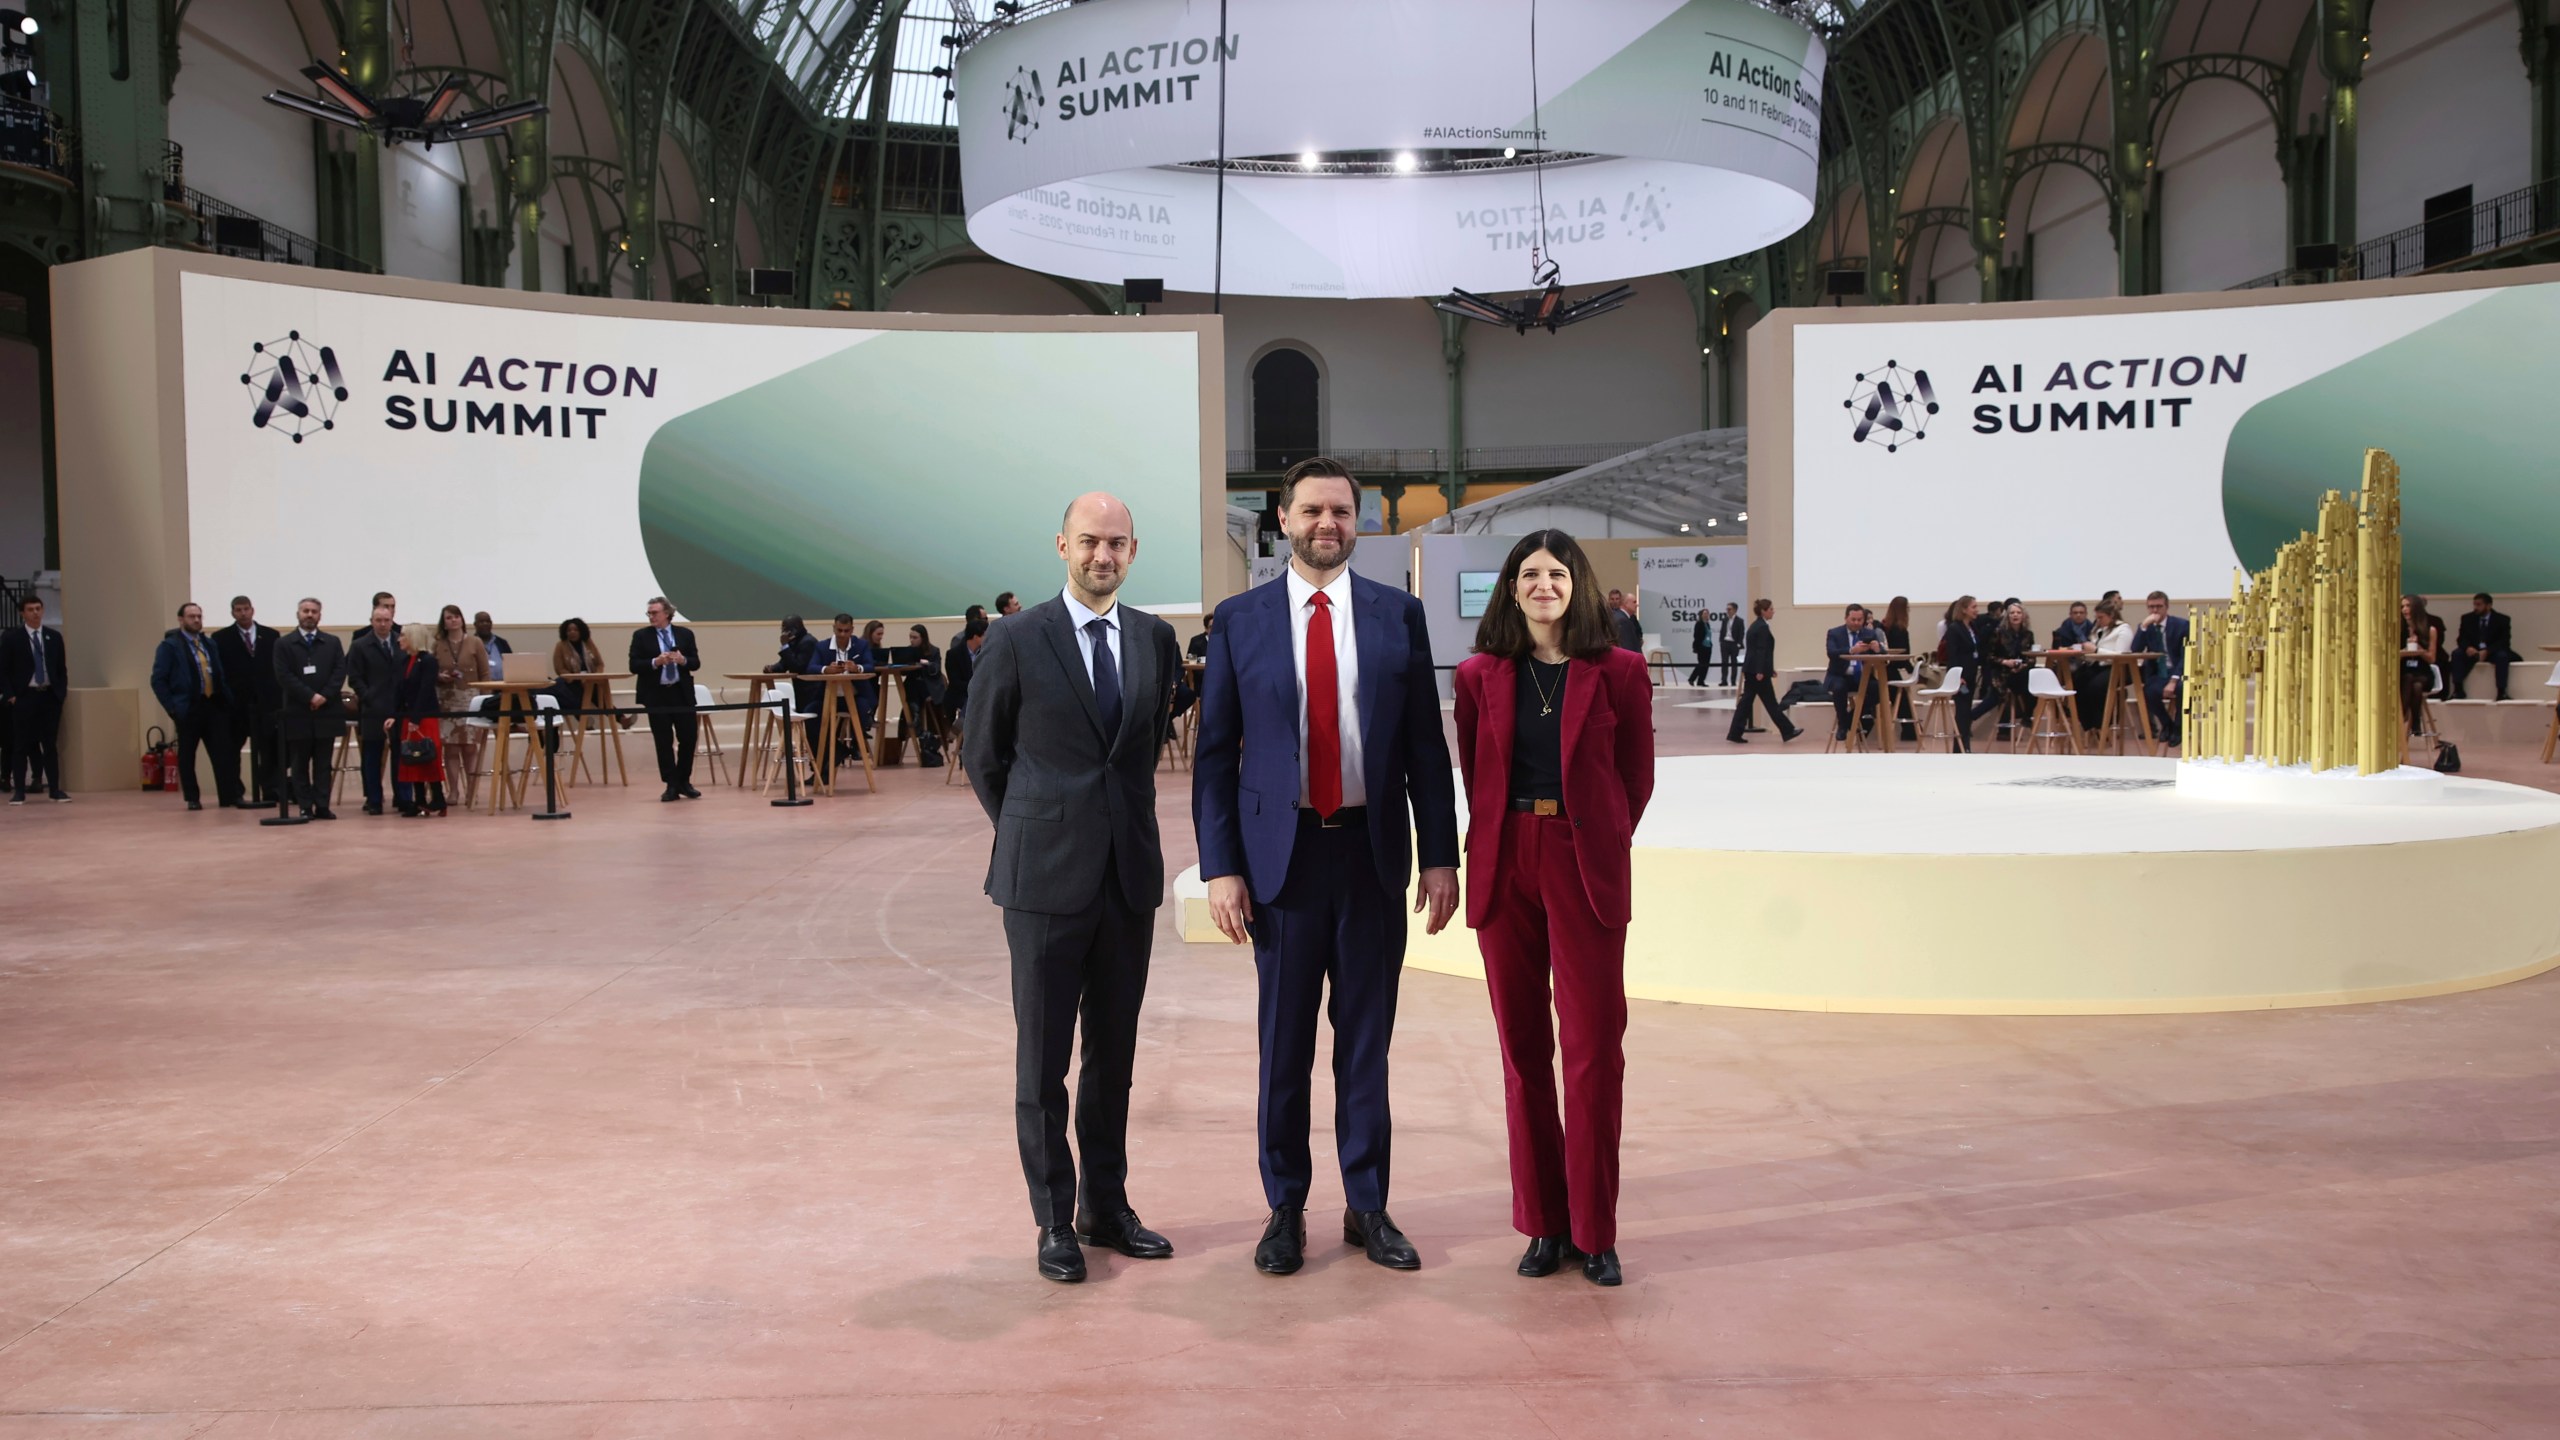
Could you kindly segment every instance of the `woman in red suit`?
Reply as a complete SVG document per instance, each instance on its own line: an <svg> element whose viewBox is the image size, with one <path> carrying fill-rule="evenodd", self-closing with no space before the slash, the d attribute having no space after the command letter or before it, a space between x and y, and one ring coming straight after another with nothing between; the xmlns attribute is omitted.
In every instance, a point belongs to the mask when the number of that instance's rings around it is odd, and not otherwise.
<svg viewBox="0 0 2560 1440"><path fill-rule="evenodd" d="M1615 1287L1623 1278L1614 1247L1626 1016L1622 960L1630 907L1630 843L1653 784L1652 687L1641 655L1617 647L1590 562L1572 536L1553 529L1531 533L1512 548L1480 624L1474 653L1456 671L1456 719L1469 816L1466 844L1466 919L1478 934L1503 1056L1515 1227L1531 1239L1518 1272L1541 1278L1575 1257L1592 1283ZM1553 1056L1560 1037L1564 1080L1563 1124L1559 1123Z"/></svg>

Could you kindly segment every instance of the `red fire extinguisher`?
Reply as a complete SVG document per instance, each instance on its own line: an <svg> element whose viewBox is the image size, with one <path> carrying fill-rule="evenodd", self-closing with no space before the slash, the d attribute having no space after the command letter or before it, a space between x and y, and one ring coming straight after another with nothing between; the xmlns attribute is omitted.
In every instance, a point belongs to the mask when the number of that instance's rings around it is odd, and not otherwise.
<svg viewBox="0 0 2560 1440"><path fill-rule="evenodd" d="M173 748L166 734L157 725L148 729L146 736L147 747L141 758L141 788L146 791L161 791L176 788L177 775Z"/></svg>

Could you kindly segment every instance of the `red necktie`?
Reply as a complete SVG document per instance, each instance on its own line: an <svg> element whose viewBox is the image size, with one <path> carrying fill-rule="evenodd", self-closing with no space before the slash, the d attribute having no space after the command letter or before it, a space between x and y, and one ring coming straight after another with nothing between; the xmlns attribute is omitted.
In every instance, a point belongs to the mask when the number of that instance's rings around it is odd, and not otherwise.
<svg viewBox="0 0 2560 1440"><path fill-rule="evenodd" d="M1310 800L1319 817L1329 817L1342 806L1342 788L1336 658L1330 620L1330 600L1320 590L1312 596L1313 609L1306 631L1306 664L1307 746Z"/></svg>

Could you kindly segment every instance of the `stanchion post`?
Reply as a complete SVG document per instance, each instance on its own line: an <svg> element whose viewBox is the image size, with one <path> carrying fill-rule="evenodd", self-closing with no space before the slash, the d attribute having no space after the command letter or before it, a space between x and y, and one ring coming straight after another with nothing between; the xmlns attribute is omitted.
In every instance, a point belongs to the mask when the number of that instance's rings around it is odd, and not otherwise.
<svg viewBox="0 0 2560 1440"><path fill-rule="evenodd" d="M775 807L804 807L813 804L811 799L798 793L796 781L796 757L794 751L794 734L798 727L797 719L790 713L795 708L792 695L779 696L783 701L781 723L784 745L783 763L786 781L786 796L768 802Z"/></svg>
<svg viewBox="0 0 2560 1440"><path fill-rule="evenodd" d="M532 814L530 818L537 821L567 820L572 813L558 809L556 766L559 724L553 717L560 715L558 711L546 713L537 706L533 715L542 732L541 741L542 765L545 781L546 810Z"/></svg>
<svg viewBox="0 0 2560 1440"><path fill-rule="evenodd" d="M289 772L270 775L270 782L275 784L277 812L274 816L262 818L258 823L262 826L290 826L308 824L308 818L293 812L292 805L292 784ZM273 717L276 745L276 764L279 772L286 772L285 751L285 712L280 705ZM254 748L251 761L254 768Z"/></svg>

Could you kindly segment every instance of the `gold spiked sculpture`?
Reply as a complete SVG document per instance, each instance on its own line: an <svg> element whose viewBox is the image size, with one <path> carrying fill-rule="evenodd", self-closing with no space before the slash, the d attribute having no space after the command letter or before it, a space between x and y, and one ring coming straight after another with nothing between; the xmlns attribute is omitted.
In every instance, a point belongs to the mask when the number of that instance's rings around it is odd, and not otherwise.
<svg viewBox="0 0 2560 1440"><path fill-rule="evenodd" d="M2315 526L2279 548L2274 564L2247 577L2235 572L2230 605L2191 613L2186 679L2182 689L2186 761L2249 762L2323 772L2352 764L2362 776L2395 770L2401 763L2403 724L2399 688L2402 639L2399 470L2389 453L2368 449L2361 488L2352 502L2332 490L2319 503Z"/></svg>

